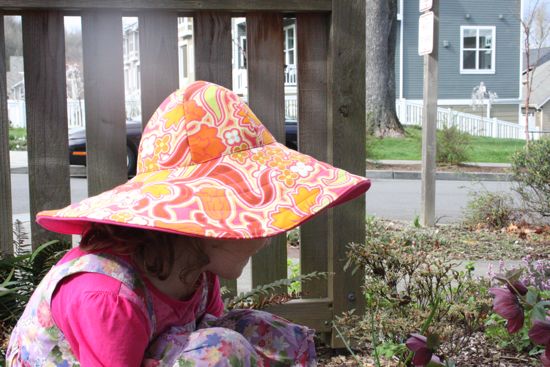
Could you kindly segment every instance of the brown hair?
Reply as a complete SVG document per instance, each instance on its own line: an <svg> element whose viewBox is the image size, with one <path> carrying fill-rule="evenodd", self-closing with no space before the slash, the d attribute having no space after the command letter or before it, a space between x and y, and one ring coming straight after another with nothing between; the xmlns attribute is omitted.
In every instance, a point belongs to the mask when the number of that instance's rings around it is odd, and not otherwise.
<svg viewBox="0 0 550 367"><path fill-rule="evenodd" d="M161 280L165 280L172 272L175 259L175 251L174 246L176 242L188 247L185 267L179 270L179 278L184 283L188 283L186 277L192 272L201 268L209 263L209 257L204 253L199 239L165 232L123 226L98 223L93 223L84 230L80 244L81 248L86 251L95 251L108 249L117 254L130 256L134 262L144 270Z"/></svg>

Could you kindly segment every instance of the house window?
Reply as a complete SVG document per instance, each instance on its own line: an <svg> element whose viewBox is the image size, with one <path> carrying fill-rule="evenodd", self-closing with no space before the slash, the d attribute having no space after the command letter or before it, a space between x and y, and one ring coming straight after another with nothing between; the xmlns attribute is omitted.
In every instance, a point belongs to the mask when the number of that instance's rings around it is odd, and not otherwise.
<svg viewBox="0 0 550 367"><path fill-rule="evenodd" d="M496 53L495 46L495 33L496 31L494 26L461 26L461 43L460 66L460 72L463 74L495 74L495 57Z"/></svg>
<svg viewBox="0 0 550 367"><path fill-rule="evenodd" d="M284 42L285 62L286 65L295 65L295 41L294 43L295 35L295 25L288 26L284 30L285 38Z"/></svg>
<svg viewBox="0 0 550 367"><path fill-rule="evenodd" d="M240 37L239 46L239 51L238 49L239 57L239 68L242 69L246 69L247 67L247 46L246 37L242 36Z"/></svg>

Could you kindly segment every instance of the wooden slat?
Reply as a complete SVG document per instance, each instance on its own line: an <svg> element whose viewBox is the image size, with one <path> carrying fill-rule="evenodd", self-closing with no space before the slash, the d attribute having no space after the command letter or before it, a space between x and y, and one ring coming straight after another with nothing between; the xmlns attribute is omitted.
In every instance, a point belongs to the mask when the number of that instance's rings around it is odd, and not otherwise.
<svg viewBox="0 0 550 367"><path fill-rule="evenodd" d="M197 12L194 17L194 38L195 60L195 79L210 81L230 89L232 88L232 69L231 26L231 17L229 13L205 12ZM228 298L237 294L237 280L220 279L221 285L226 287L229 291Z"/></svg>
<svg viewBox="0 0 550 367"><path fill-rule="evenodd" d="M4 27L4 16L0 13L0 251L3 253L13 253L12 210L11 195L10 159L9 154L9 121L7 111L6 75L5 52Z"/></svg>
<svg viewBox="0 0 550 367"><path fill-rule="evenodd" d="M334 165L359 175L365 175L366 166L365 137L366 139L365 92L365 0L342 0L334 3L331 18L331 31L329 43L329 115L329 159ZM365 242L365 197L361 196L353 201L337 207L329 211L329 239L331 239L328 256L329 266L328 270L333 275L329 277L329 298L333 300L334 316L354 308L358 314L364 313L365 302L360 289L364 275L362 271L357 271L354 276L348 271L342 270L346 260L346 245L351 242ZM332 347L341 347L342 343L335 332L332 332Z"/></svg>
<svg viewBox="0 0 550 367"><path fill-rule="evenodd" d="M58 238L68 239L68 237L48 232L37 225L33 219L38 211L63 207L70 203L70 192L67 114L66 107L65 59L64 26L63 14L57 11L30 11L22 15L25 92L26 106L29 179L32 244L34 249L47 240Z"/></svg>
<svg viewBox="0 0 550 367"><path fill-rule="evenodd" d="M298 14L297 19L298 98L299 113L298 118L299 123L298 136L300 151L323 161L328 159L327 148L327 65L329 26L329 16L322 14ZM305 274L315 271L327 272L328 236L328 216L326 212L320 214L302 225L300 230L301 258L301 273ZM327 297L327 283L325 279L305 282L301 287L305 297Z"/></svg>
<svg viewBox="0 0 550 367"><path fill-rule="evenodd" d="M123 66L122 33L122 14L118 11L102 11L88 10L82 13L82 30L86 116L87 156L88 192L90 196L95 195L122 183L127 181L125 108Z"/></svg>
<svg viewBox="0 0 550 367"><path fill-rule="evenodd" d="M267 306L265 310L278 315L289 320L315 329L318 333L323 332L327 332L331 330L331 324L333 315L332 310L332 302L327 298L323 298L321 299L301 299L293 300L283 304L274 304Z"/></svg>
<svg viewBox="0 0 550 367"><path fill-rule="evenodd" d="M102 9L104 8L126 10L155 9L159 10L164 9L185 11L186 10L220 10L236 12L253 11L284 11L288 12L309 11L331 11L331 0L210 0L206 1L188 0L98 0L91 1L87 0L27 0L23 1L19 0L0 0L0 8L13 9L54 8L68 10L95 9Z"/></svg>
<svg viewBox="0 0 550 367"><path fill-rule="evenodd" d="M232 88L232 68L231 25L231 15L227 13L203 12L198 12L194 18L195 65L195 79L210 81L230 89Z"/></svg>
<svg viewBox="0 0 550 367"><path fill-rule="evenodd" d="M139 16L139 41L141 85L141 109L142 123L144 127L160 104L167 96L179 87L178 78L177 14L173 12L161 11L145 12Z"/></svg>
<svg viewBox="0 0 550 367"><path fill-rule="evenodd" d="M254 13L247 15L248 78L248 98L250 107L267 128L279 142L285 142L284 119L284 68L283 45L283 27L281 14ZM252 258L252 280L253 286L269 283L278 279L287 278L286 249L286 235L282 234L273 238L270 245Z"/></svg>

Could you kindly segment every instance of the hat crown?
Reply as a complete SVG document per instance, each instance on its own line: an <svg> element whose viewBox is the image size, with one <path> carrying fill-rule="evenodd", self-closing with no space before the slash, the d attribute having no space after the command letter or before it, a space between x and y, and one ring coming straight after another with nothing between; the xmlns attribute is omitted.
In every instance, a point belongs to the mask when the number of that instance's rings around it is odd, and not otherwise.
<svg viewBox="0 0 550 367"><path fill-rule="evenodd" d="M198 81L190 84L186 89L179 89L166 98L152 116L143 132L139 148L137 174L168 169L174 169L201 163L226 155L258 147L275 142L273 137L247 105L234 92L212 83Z"/></svg>

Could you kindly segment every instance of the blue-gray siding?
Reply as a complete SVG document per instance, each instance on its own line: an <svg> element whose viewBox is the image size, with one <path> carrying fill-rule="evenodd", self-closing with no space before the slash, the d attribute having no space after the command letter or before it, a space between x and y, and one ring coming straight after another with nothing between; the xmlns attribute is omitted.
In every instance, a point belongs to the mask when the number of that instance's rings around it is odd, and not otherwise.
<svg viewBox="0 0 550 367"><path fill-rule="evenodd" d="M473 88L483 81L489 90L497 93L499 98L519 98L519 73L520 43L521 33L519 19L519 0L455 0L451 1L440 1L439 76L439 99L470 99ZM495 74L460 74L460 28L464 25L496 26L496 63ZM419 7L418 0L404 0L404 34L403 39L404 73L403 78L404 98L411 99L422 99L423 70L423 58L418 55L418 29ZM443 41L448 41L449 47L443 47ZM397 62L395 71L399 72L399 66ZM470 18L466 19L466 14L470 14ZM399 84L397 84L397 94L399 91ZM498 18L502 13L502 19Z"/></svg>

